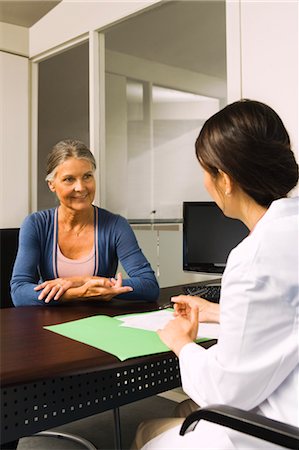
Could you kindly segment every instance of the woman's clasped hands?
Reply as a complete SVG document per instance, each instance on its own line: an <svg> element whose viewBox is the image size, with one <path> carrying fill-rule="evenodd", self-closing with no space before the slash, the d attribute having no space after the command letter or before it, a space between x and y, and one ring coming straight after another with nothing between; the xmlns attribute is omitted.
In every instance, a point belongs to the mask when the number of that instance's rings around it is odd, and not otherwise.
<svg viewBox="0 0 299 450"><path fill-rule="evenodd" d="M65 301L77 298L98 298L96 300L109 301L114 297L132 291L132 287L128 286L122 286L122 274L118 273L117 278L94 277L79 277L59 278L46 281L38 285L33 289L36 291L41 291L38 297L39 300L43 300L45 303L49 303L53 299L57 301L60 300Z"/></svg>

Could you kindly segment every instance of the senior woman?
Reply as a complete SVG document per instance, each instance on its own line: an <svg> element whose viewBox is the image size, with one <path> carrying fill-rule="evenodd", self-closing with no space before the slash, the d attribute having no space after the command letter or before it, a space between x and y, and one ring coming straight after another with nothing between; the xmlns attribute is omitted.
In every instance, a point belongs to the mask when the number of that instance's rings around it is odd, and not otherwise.
<svg viewBox="0 0 299 450"><path fill-rule="evenodd" d="M94 174L96 167L94 156L84 143L74 140L64 140L55 145L48 156L46 180L51 191L56 194L59 201L59 207L36 212L26 217L20 229L19 246L11 281L11 295L15 306L55 304L76 299L96 298L107 302L116 296L125 299L155 301L159 294L159 288L154 272L139 247L134 234L127 220L106 210L93 205L95 193L95 181ZM115 277L119 260L130 278L122 280L121 272Z"/></svg>

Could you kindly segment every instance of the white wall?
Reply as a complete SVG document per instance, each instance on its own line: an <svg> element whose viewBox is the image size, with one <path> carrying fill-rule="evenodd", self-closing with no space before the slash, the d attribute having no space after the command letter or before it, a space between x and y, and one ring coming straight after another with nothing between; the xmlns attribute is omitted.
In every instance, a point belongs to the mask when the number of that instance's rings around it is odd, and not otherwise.
<svg viewBox="0 0 299 450"><path fill-rule="evenodd" d="M266 0L258 2L243 2L241 10L242 48L242 89L244 97L255 98L267 103L277 111L286 125L290 133L294 147L298 152L298 7L299 3L283 0L273 2L273 0Z"/></svg>
<svg viewBox="0 0 299 450"><path fill-rule="evenodd" d="M228 65L228 102L233 101L241 97L259 100L268 104L276 110L284 122L290 134L294 150L298 153L298 11L299 5L297 1L283 0L241 0L240 3L233 0L227 0L227 21L229 27L227 31Z"/></svg>
<svg viewBox="0 0 299 450"><path fill-rule="evenodd" d="M0 122L1 126L0 137L0 227L19 227L21 222L28 213L29 209L29 163L30 159L29 150L29 116L28 93L29 74L28 61L27 57L22 57L0 51L0 65L1 69L0 74Z"/></svg>
<svg viewBox="0 0 299 450"><path fill-rule="evenodd" d="M28 56L29 50L29 29L22 27L0 22L0 118L0 227L19 227L21 222L28 213L30 203L29 180L29 166L30 162L29 145L29 68Z"/></svg>

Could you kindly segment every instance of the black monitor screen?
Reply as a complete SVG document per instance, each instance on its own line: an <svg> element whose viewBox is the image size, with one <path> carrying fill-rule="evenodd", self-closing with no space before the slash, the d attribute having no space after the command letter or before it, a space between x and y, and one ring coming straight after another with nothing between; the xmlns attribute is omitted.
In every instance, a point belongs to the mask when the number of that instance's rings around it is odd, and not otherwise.
<svg viewBox="0 0 299 450"><path fill-rule="evenodd" d="M236 246L248 235L249 231L245 225L239 220L229 218L224 215L219 207L213 202L183 202L183 270L190 271L222 274L224 270L227 258L231 250Z"/></svg>

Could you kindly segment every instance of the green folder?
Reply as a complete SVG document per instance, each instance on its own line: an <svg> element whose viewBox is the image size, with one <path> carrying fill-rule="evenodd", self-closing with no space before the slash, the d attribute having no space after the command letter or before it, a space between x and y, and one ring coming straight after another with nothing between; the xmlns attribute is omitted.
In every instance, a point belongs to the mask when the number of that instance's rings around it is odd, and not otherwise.
<svg viewBox="0 0 299 450"><path fill-rule="evenodd" d="M77 320L50 326L45 326L44 329L48 330L115 355L122 361L134 357L138 357L158 353L166 352L170 350L160 339L158 335L155 331L151 331L140 329L121 326L122 322L120 319L124 316L111 317L103 315L99 315ZM208 340L204 338L199 340L202 341ZM140 314L151 314L150 312Z"/></svg>

